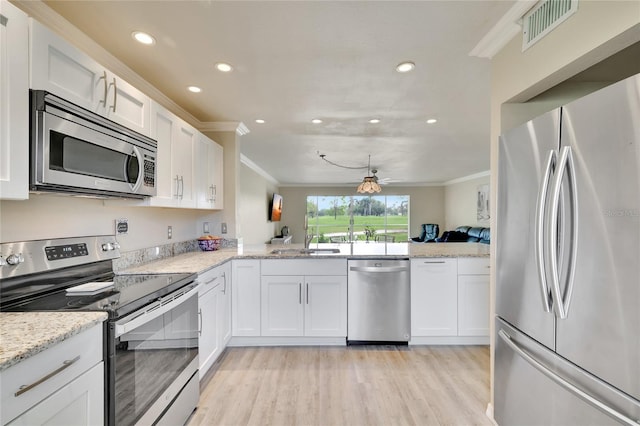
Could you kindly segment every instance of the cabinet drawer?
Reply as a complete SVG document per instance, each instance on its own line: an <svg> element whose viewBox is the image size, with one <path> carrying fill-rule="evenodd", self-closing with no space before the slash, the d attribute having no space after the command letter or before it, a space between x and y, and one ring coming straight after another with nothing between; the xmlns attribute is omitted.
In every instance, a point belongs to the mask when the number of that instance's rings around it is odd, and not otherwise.
<svg viewBox="0 0 640 426"><path fill-rule="evenodd" d="M458 275L489 275L490 269L489 271L490 265L489 258L458 258Z"/></svg>
<svg viewBox="0 0 640 426"><path fill-rule="evenodd" d="M103 357L103 324L99 324L70 338L11 367L1 373L0 386L1 405L2 409L0 423L4 424L26 411L95 365L101 362ZM65 363L70 365L48 379L19 395L15 396L22 386L34 384L56 370L65 365Z"/></svg>
<svg viewBox="0 0 640 426"><path fill-rule="evenodd" d="M222 284L226 288L228 277L223 267L218 266L198 275L197 280L200 285L199 291L199 295L202 296L210 290Z"/></svg>
<svg viewBox="0 0 640 426"><path fill-rule="evenodd" d="M347 263L346 259L332 259L328 260L322 259L293 259L289 260L285 259L267 259L261 261L261 271L262 275L309 275L334 276L347 275Z"/></svg>

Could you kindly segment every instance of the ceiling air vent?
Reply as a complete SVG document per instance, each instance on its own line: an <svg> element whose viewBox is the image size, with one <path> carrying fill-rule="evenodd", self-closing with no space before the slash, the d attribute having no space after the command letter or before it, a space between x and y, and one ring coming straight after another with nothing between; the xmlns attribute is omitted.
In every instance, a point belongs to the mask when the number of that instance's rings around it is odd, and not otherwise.
<svg viewBox="0 0 640 426"><path fill-rule="evenodd" d="M542 0L523 17L523 44L522 51L524 51L541 39L565 20L577 11L578 5L578 0Z"/></svg>

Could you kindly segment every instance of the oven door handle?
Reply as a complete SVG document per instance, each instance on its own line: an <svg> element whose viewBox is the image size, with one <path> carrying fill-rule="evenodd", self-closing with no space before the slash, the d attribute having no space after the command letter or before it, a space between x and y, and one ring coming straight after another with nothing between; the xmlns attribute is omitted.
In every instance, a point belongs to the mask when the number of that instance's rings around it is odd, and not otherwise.
<svg viewBox="0 0 640 426"><path fill-rule="evenodd" d="M197 297L199 285L187 286L182 289L168 295L142 308L138 311L126 317L119 321L115 322L115 337L117 338L157 318L174 309L186 301L191 297Z"/></svg>

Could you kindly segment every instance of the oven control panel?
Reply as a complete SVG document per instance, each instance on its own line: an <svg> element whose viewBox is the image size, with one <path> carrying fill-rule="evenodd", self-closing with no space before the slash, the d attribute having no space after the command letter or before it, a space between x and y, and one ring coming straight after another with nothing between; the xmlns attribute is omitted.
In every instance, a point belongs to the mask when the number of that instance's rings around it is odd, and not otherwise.
<svg viewBox="0 0 640 426"><path fill-rule="evenodd" d="M56 260L76 257L83 256L88 256L88 251L86 243L80 243L78 244L71 244L65 245L51 246L45 247L45 251L47 260L51 261Z"/></svg>
<svg viewBox="0 0 640 426"><path fill-rule="evenodd" d="M120 246L113 235L98 235L92 236L63 238L4 243L0 243L0 280L22 276L35 273L49 271L53 269L64 268L97 262L116 259L120 257Z"/></svg>

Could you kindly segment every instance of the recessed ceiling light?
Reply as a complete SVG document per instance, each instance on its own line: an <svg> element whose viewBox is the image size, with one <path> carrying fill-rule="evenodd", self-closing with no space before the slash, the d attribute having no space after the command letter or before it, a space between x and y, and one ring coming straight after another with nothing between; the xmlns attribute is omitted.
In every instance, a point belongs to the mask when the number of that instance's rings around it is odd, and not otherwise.
<svg viewBox="0 0 640 426"><path fill-rule="evenodd" d="M234 69L233 68L230 64L222 62L215 64L216 69L222 72L230 72Z"/></svg>
<svg viewBox="0 0 640 426"><path fill-rule="evenodd" d="M437 119L431 118L433 119L428 119L426 122L429 124L433 124L437 122Z"/></svg>
<svg viewBox="0 0 640 426"><path fill-rule="evenodd" d="M187 90L188 89L191 92L195 93L199 93L203 90L199 87L195 86L188 86Z"/></svg>
<svg viewBox="0 0 640 426"><path fill-rule="evenodd" d="M320 119L314 118L316 119L312 119L311 122L314 124L319 124L323 122L321 119Z"/></svg>
<svg viewBox="0 0 640 426"><path fill-rule="evenodd" d="M380 123L380 119L371 119L370 118L369 123L374 124Z"/></svg>
<svg viewBox="0 0 640 426"><path fill-rule="evenodd" d="M132 37L137 41L143 44L148 45L152 45L156 42L154 37L147 33L138 31L136 31L132 33Z"/></svg>
<svg viewBox="0 0 640 426"><path fill-rule="evenodd" d="M396 66L396 71L401 73L405 73L411 71L415 68L415 64L412 62L402 62Z"/></svg>
<svg viewBox="0 0 640 426"><path fill-rule="evenodd" d="M255 122L259 124L264 124L265 122L265 120L263 119L256 119Z"/></svg>

